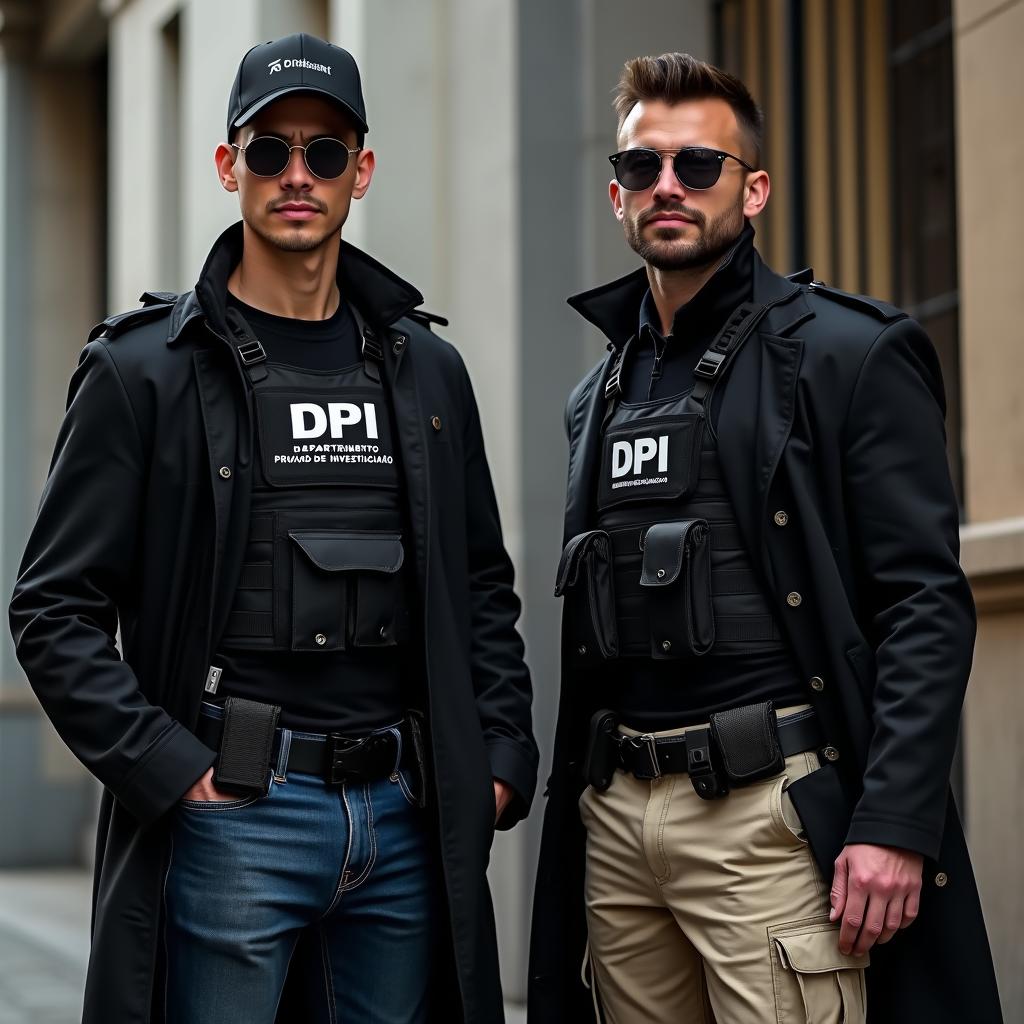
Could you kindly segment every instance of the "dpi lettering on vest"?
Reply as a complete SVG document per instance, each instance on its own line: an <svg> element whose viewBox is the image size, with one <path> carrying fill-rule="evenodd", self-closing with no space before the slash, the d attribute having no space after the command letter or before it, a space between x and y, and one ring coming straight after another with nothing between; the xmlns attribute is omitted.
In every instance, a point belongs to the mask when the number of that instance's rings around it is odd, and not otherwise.
<svg viewBox="0 0 1024 1024"><path fill-rule="evenodd" d="M351 427L365 420L366 435L367 439L379 439L375 405L371 402L363 403L362 409L354 403L328 403L326 407L313 403L290 403L292 433L294 439L306 439L320 437L326 433L330 424L330 437L342 439L344 426Z"/></svg>
<svg viewBox="0 0 1024 1024"><path fill-rule="evenodd" d="M614 441L612 452L612 478L618 478L628 474L639 475L645 463L650 461L657 455L657 473L666 473L668 469L668 435L662 435L658 438L648 437L637 438L632 441Z"/></svg>

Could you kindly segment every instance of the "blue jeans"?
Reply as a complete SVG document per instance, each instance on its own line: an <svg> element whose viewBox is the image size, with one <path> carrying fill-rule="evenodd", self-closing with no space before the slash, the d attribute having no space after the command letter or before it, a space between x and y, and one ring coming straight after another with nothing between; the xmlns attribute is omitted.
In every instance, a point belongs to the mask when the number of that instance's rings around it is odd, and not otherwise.
<svg viewBox="0 0 1024 1024"><path fill-rule="evenodd" d="M165 885L167 976L167 1024L272 1024L299 933L312 928L318 935L329 1013L323 1024L416 1024L427 1019L427 992L435 916L429 839L421 810L413 804L405 771L379 781L331 787L316 776L292 772L283 777L279 767L267 795L222 802L181 801L173 811L171 859Z"/></svg>

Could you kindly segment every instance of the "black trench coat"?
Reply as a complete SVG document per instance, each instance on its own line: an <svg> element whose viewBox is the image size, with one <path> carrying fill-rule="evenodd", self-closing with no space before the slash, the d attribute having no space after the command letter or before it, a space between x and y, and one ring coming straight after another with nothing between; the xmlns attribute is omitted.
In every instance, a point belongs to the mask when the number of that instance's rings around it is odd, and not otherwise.
<svg viewBox="0 0 1024 1024"><path fill-rule="evenodd" d="M71 383L66 415L11 605L11 621L19 658L44 708L68 746L104 784L96 851L92 942L83 1019L86 1024L162 1022L162 889L168 855L167 812L213 758L193 734L208 665L229 608L246 540L253 450L252 421L240 368L222 335L226 280L241 253L241 225L235 225L215 244L195 291L182 296L148 295L149 307L109 319L94 332ZM343 242L338 284L379 333L399 437L425 642L421 681L429 718L436 796L432 807L447 900L448 957L441 958L436 1019L494 1023L503 1019L493 912L485 875L495 819L492 774L511 783L517 796L499 824L508 828L526 813L533 794L537 757L530 721L530 681L515 623L519 613L470 383L459 354L409 314L422 300L418 292L364 254ZM297 952L278 1020L312 1019L297 1000L311 992L294 969L305 962ZM119 624L124 657L114 647Z"/></svg>
<svg viewBox="0 0 1024 1024"><path fill-rule="evenodd" d="M948 781L976 632L973 601L958 562L958 514L945 457L942 377L933 347L918 325L892 306L856 297L781 278L756 259L753 300L777 303L737 357L725 381L717 425L722 470L743 535L807 684L807 692L839 757L790 789L826 880L845 841L912 848L926 856L920 916L910 928L871 952L868 1005L871 1024L992 1024L1001 1020L992 963L971 865ZM532 1024L593 1020L593 1008L579 978L586 933L582 904L584 833L575 804L584 785L579 770L591 707L584 679L574 674L563 645L562 688L535 897L531 950L529 1018ZM633 330L647 280L643 270L569 301L611 339L610 354L576 387L566 411L570 450L564 540L593 526L604 386L615 352Z"/></svg>

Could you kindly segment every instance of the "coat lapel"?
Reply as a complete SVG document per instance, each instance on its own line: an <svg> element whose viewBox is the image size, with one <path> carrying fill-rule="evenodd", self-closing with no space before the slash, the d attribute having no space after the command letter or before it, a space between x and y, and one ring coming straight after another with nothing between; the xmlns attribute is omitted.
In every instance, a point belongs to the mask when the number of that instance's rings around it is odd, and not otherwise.
<svg viewBox="0 0 1024 1024"><path fill-rule="evenodd" d="M428 554L431 541L431 496L425 432L416 378L415 351L406 343L407 339L396 329L386 328L383 338L384 369L393 408L405 491L409 505L410 522L413 534L419 592L425 596L427 592L428 572ZM397 355L394 350L394 342L401 336L403 340Z"/></svg>
<svg viewBox="0 0 1024 1024"><path fill-rule="evenodd" d="M774 273L755 256L754 303L776 303L738 356L726 380L717 429L722 470L743 535L752 552L762 550L765 510L769 490L792 426L796 403L796 387L804 342L792 332L814 315L807 304L799 286Z"/></svg>

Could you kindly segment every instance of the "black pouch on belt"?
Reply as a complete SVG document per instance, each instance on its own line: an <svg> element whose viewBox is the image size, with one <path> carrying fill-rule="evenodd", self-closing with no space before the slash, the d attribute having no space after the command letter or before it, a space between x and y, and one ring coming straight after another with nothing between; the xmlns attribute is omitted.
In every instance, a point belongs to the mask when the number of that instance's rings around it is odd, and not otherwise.
<svg viewBox="0 0 1024 1024"><path fill-rule="evenodd" d="M713 646L715 634L711 587L710 534L707 520L694 519L652 525L644 535L641 586L645 588L650 629L651 656L657 660L704 654Z"/></svg>
<svg viewBox="0 0 1024 1024"><path fill-rule="evenodd" d="M224 723L219 754L213 777L218 788L233 792L267 794L269 787L271 762L275 730L281 710L279 706L261 703L239 698L228 697L224 706Z"/></svg>
<svg viewBox="0 0 1024 1024"><path fill-rule="evenodd" d="M591 718L584 767L584 780L597 791L608 790L618 764L618 752L617 735L618 717L614 711L603 709L596 712Z"/></svg>
<svg viewBox="0 0 1024 1024"><path fill-rule="evenodd" d="M710 715L710 727L722 765L729 780L735 785L743 785L776 775L784 769L784 758L779 744L777 732L777 718L771 700Z"/></svg>
<svg viewBox="0 0 1024 1024"><path fill-rule="evenodd" d="M566 595L570 641L578 661L591 662L618 656L619 643L616 619L610 537L604 530L593 530L576 535L566 545L560 560L555 590L555 597Z"/></svg>

